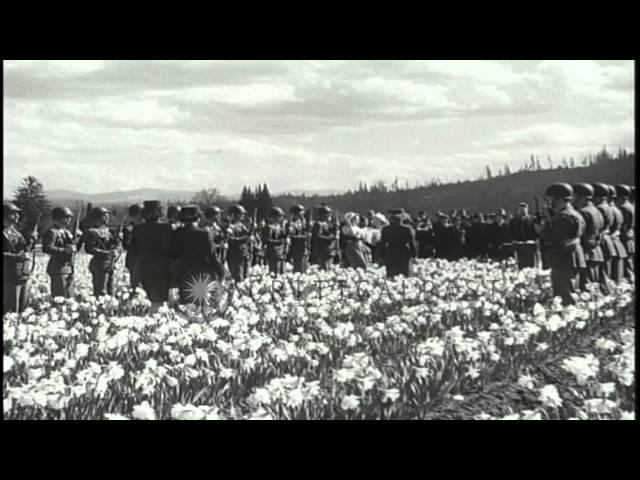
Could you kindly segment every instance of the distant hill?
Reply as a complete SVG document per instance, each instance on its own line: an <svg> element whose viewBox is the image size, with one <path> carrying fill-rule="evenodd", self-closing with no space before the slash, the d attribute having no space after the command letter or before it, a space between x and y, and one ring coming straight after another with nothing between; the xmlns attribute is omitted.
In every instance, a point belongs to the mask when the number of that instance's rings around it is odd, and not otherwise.
<svg viewBox="0 0 640 480"><path fill-rule="evenodd" d="M475 181L469 181L388 192L351 192L338 195L320 195L303 197L299 195L273 196L273 203L286 210L291 206L298 203L308 206L323 203L338 209L342 213L349 211L363 212L370 209L385 212L390 208L399 207L404 208L413 215L421 209L432 215L439 211L447 211L451 209L465 209L470 212L487 212L503 208L513 211L519 202L525 201L529 204L531 213L535 208L534 196L538 196L541 200L547 186L555 182L566 182L571 184L583 182L604 182L610 184L625 183L635 186L635 155L631 154L625 158L603 161L589 166L581 167L527 171Z"/></svg>
<svg viewBox="0 0 640 480"><path fill-rule="evenodd" d="M343 193L343 191L335 189L317 190L311 190L293 189L295 190L290 190L278 193L276 196L284 196L288 195L301 196L315 196L313 195L319 196L334 195Z"/></svg>
<svg viewBox="0 0 640 480"><path fill-rule="evenodd" d="M138 203L146 200L175 201L173 200L187 201L192 198L195 192L158 189L135 189L137 190L111 192L95 194L90 194L66 190L46 190L44 192L53 203L65 205L75 205L76 202L90 202L94 204Z"/></svg>

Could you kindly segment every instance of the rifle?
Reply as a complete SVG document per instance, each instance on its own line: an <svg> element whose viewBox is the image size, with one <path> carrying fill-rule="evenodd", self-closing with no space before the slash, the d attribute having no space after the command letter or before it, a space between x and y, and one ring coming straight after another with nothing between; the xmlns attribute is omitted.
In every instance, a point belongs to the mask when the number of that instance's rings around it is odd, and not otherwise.
<svg viewBox="0 0 640 480"><path fill-rule="evenodd" d="M32 274L35 268L36 260L36 244L37 240L32 240L33 242L31 247L32 251L32 262L31 267L30 274ZM38 230L40 222L42 215L41 211L38 215L36 222L32 231L31 237L32 239L37 238Z"/></svg>

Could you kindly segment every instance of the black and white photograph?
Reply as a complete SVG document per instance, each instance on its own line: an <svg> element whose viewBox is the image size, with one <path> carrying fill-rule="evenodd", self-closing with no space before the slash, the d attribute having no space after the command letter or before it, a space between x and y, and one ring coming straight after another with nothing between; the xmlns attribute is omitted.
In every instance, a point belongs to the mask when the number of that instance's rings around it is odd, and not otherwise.
<svg viewBox="0 0 640 480"><path fill-rule="evenodd" d="M3 60L3 420L635 420L635 200L635 60Z"/></svg>

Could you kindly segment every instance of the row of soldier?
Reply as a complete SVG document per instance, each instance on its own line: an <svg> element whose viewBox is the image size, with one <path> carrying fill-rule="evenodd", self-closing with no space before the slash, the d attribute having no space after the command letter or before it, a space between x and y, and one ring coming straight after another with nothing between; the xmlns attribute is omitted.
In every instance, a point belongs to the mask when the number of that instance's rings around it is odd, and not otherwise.
<svg viewBox="0 0 640 480"><path fill-rule="evenodd" d="M485 257L501 260L515 254L521 268L541 264L553 269L554 290L568 303L575 286L585 287L590 282L599 282L606 292L609 277L618 283L624 275L630 278L633 274L633 238L635 187L579 184L573 187L559 183L545 192L551 206L531 215L526 204L521 204L511 220L503 210L487 216L487 222L480 213L470 218L463 212L450 216L440 213L434 224L422 211L414 220L401 209L389 210L386 216L370 211L363 215L348 211L339 223L339 213L324 205L309 213L300 205L291 208L289 219L279 207L271 208L266 222L247 217L245 209L239 205L232 206L224 219L220 208L210 206L202 215L196 206L169 207L165 222L160 202L147 200L142 208L137 205L130 206L128 220L115 235L108 227L111 212L104 208L91 209L91 216L70 231L73 214L69 209L57 208L52 211L53 226L43 236L43 251L51 256L46 270L51 278L51 296L72 297L75 254L83 245L92 258L89 265L95 295L112 294L120 245L127 252L125 264L130 273L131 287L144 286L155 310L167 299L170 288L179 288L181 301L187 301L187 283L199 272L219 279L228 271L236 283L247 277L251 265L266 264L274 275L283 274L285 262L292 262L294 271L304 273L309 264L317 264L323 270L336 263L345 267L364 268L374 262L385 266L389 277L408 274L411 259L437 257L449 259ZM4 204L4 312L25 308L30 270L27 252L35 245L36 230L26 239L16 228L21 213L15 205ZM583 254L568 244L557 249L557 233L550 236L545 232L552 223L554 192L565 195L561 208L576 206L584 223L577 238L572 240Z"/></svg>

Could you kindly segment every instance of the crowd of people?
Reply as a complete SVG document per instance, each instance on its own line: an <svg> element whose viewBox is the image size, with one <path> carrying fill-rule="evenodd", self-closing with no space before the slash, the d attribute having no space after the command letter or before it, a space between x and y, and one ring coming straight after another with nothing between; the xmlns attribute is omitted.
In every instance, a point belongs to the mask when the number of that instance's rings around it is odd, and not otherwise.
<svg viewBox="0 0 640 480"><path fill-rule="evenodd" d="M116 265L123 249L132 288L143 287L152 303L152 313L168 300L170 290L177 287L182 304L190 301L189 286L195 278L205 276L218 280L229 276L236 282L244 281L253 265L267 265L272 275L284 274L286 262L291 264L294 272L305 273L310 263L326 271L331 265L366 269L374 263L385 267L388 277L410 274L412 258L440 258L448 260L470 258L503 261L515 255L519 268L536 267L550 268L554 291L566 303L572 303L572 292L596 282L606 294L610 283L633 278L634 266L635 187L599 183L571 185L561 183L550 186L545 193L545 205L531 214L526 203L520 203L512 214L502 209L497 212L468 214L464 211L438 212L433 219L422 210L414 218L402 209L391 209L384 214L373 211L340 213L323 204L310 210L301 205L292 206L288 215L279 207L270 208L267 219L258 221L240 205L231 206L226 214L215 205L202 211L195 205L170 206L165 213L160 201L145 201L143 206L130 205L127 219L116 232L109 226L110 212L105 207L89 208L90 214L73 228L71 209L58 207L52 210L52 226L42 237L43 252L51 257L46 270L51 279L51 296L72 297L76 253L83 247L92 258L88 267L92 275L94 295L113 294ZM3 311L22 311L26 306L33 259L31 253L38 238L35 230L26 235L18 230L21 210L12 203L5 203L3 211Z"/></svg>

